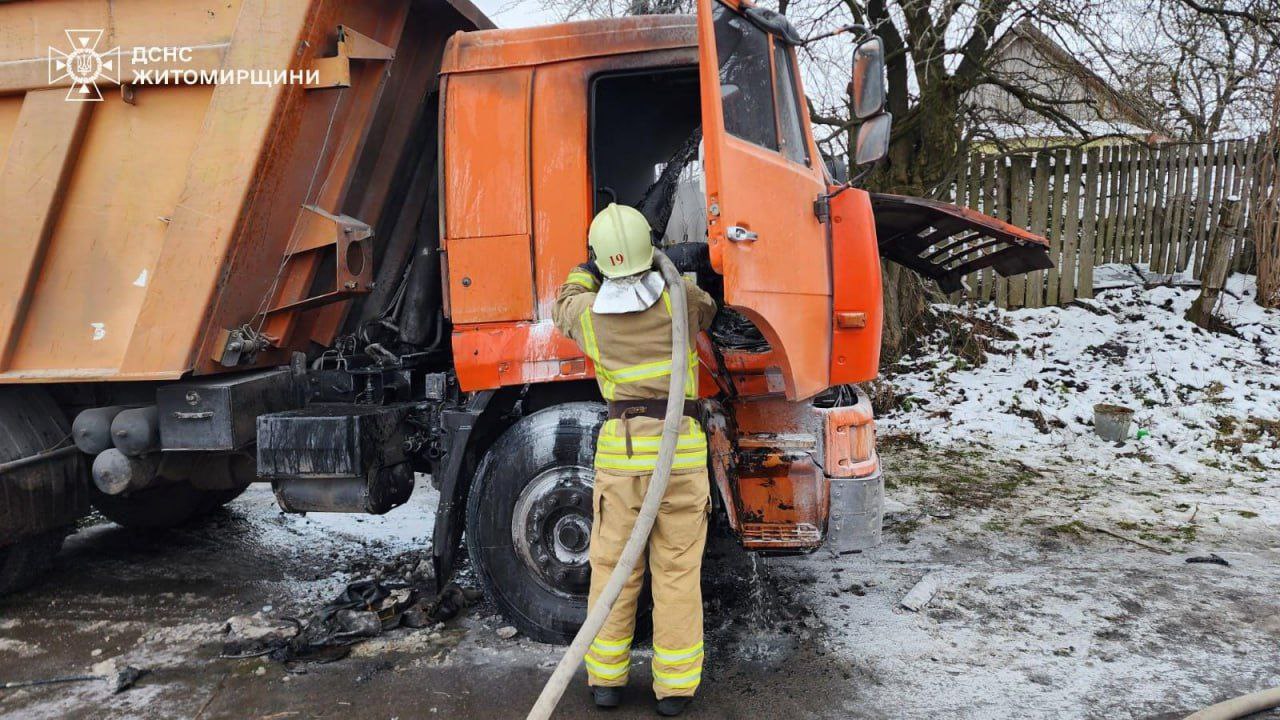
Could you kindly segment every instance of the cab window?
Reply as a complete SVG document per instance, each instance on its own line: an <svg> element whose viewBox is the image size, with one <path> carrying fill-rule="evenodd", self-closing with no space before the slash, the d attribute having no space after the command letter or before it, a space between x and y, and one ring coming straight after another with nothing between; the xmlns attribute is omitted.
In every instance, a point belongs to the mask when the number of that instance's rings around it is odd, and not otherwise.
<svg viewBox="0 0 1280 720"><path fill-rule="evenodd" d="M716 1L713 5L713 12L725 129L730 134L759 146L782 154L794 162L807 164L809 160L792 59L788 48L743 16Z"/></svg>
<svg viewBox="0 0 1280 720"><path fill-rule="evenodd" d="M770 44L768 35L745 18L715 2L713 16L714 20L725 128L730 134L755 144L775 151L779 149L775 118L774 95L772 87L770 64Z"/></svg>
<svg viewBox="0 0 1280 720"><path fill-rule="evenodd" d="M794 79L794 68L788 47L783 43L774 41L775 70L777 78L776 89L776 100L780 125L781 149L784 155L794 162L808 164L808 150L802 123L802 116L799 109L799 98Z"/></svg>

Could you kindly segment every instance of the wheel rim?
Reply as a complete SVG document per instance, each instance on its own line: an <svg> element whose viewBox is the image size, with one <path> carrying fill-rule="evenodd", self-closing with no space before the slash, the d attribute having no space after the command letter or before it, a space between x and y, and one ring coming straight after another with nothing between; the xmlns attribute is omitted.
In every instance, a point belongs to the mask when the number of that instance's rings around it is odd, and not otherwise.
<svg viewBox="0 0 1280 720"><path fill-rule="evenodd" d="M513 510L512 523L513 543L526 567L538 583L550 592L566 597L584 596L588 593L590 578L588 550L592 520L593 473L590 469L577 466L558 466L540 473L522 491Z"/></svg>

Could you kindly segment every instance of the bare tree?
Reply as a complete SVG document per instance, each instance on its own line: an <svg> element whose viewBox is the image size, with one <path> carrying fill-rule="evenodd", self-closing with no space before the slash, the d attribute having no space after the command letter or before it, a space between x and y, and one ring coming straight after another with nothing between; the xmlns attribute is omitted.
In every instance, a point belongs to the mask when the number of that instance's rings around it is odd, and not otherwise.
<svg viewBox="0 0 1280 720"><path fill-rule="evenodd" d="M1280 84L1273 91L1269 128L1264 140L1259 179L1263 192L1256 206L1253 225L1258 262L1258 286L1257 303L1265 307L1280 308Z"/></svg>
<svg viewBox="0 0 1280 720"><path fill-rule="evenodd" d="M1108 64L1124 87L1135 97L1147 98L1150 111L1182 139L1199 142L1254 134L1264 129L1273 89L1280 80L1280 5L1259 3L1252 0L1204 0L1200 2L1170 2L1166 0L1140 0L1132 12L1144 19L1142 42L1125 41L1120 37L1112 37L1107 48L1097 48L1094 62Z"/></svg>

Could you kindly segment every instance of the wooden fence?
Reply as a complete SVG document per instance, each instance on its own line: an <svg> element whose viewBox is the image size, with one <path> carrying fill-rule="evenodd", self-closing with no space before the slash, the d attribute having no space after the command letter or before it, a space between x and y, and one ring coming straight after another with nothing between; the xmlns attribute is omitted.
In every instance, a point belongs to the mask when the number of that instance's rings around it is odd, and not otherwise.
<svg viewBox="0 0 1280 720"><path fill-rule="evenodd" d="M1059 149L1027 154L972 156L950 188L951 200L1047 236L1055 268L1004 279L985 269L966 278L967 290L955 296L995 302L1002 307L1041 307L1093 296L1095 266L1107 263L1147 263L1155 273L1176 273L1190 269L1198 278L1202 270L1205 248L1220 205L1227 197L1240 197L1245 218L1254 217L1252 209L1265 189L1258 167L1267 142L1255 138L1199 144L1169 144L1150 147L1138 144ZM1247 226L1235 236L1232 262L1235 269L1244 270L1252 257L1244 245L1251 232Z"/></svg>

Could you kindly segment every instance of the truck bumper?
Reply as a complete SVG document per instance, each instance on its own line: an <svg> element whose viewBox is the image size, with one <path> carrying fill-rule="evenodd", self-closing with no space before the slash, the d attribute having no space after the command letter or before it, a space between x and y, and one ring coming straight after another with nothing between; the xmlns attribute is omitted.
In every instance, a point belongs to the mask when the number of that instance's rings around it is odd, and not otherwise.
<svg viewBox="0 0 1280 720"><path fill-rule="evenodd" d="M882 472L878 464L873 473L862 477L828 477L830 510L825 545L837 553L865 550L878 545L881 541L884 498L884 488Z"/></svg>
<svg viewBox="0 0 1280 720"><path fill-rule="evenodd" d="M835 407L817 407L811 403L793 403L777 398L754 398L735 400L722 410L717 405L709 415L707 425L713 478L728 514L729 524L747 550L778 552L808 551L826 546L839 553L870 548L880 542L883 506L883 484L879 460L875 450L874 421L870 401L860 391L854 404Z"/></svg>

